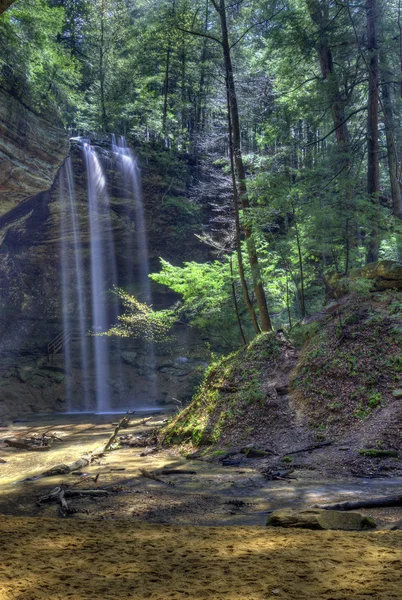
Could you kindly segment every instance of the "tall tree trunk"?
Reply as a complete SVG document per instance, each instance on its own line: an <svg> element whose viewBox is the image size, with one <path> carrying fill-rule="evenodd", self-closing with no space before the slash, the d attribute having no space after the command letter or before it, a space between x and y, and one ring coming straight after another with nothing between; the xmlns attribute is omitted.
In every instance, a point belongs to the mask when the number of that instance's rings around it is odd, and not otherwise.
<svg viewBox="0 0 402 600"><path fill-rule="evenodd" d="M0 14L1 14L15 2L15 0L0 0Z"/></svg>
<svg viewBox="0 0 402 600"><path fill-rule="evenodd" d="M231 256L229 260L231 279L232 293L237 323L238 324L239 330L243 345L247 345L247 341L244 333L241 321L236 293L235 283L233 269L233 262Z"/></svg>
<svg viewBox="0 0 402 600"><path fill-rule="evenodd" d="M165 136L166 133L167 115L168 104L169 82L170 57L171 50L169 46L166 53L166 58L165 75L163 88L164 100L163 105L162 126L162 130Z"/></svg>
<svg viewBox="0 0 402 600"><path fill-rule="evenodd" d="M331 113L337 141L339 149L342 153L342 157L346 171L349 172L350 162L350 137L346 120L345 109L345 101L342 95L337 74L335 70L333 58L328 36L329 18L329 10L327 1L311 0L306 0L309 13L313 23L317 26L319 35L316 47L321 69L322 78L327 81L327 94L331 109Z"/></svg>
<svg viewBox="0 0 402 600"><path fill-rule="evenodd" d="M397 219L402 219L402 200L401 187L399 181L399 162L397 146L396 147L394 132L394 115L392 101L392 90L390 82L392 78L392 74L387 64L387 57L384 51L380 56L381 87L382 91L382 106L384 114L384 122L386 138L387 154L389 174L391 189L393 214Z"/></svg>
<svg viewBox="0 0 402 600"><path fill-rule="evenodd" d="M341 212L348 214L354 210L353 187L350 178L351 162L351 158L350 136L345 113L345 106L346 100L342 94L338 76L336 72L328 34L330 24L329 13L329 8L327 0L306 0L307 7L312 21L317 26L318 32L318 39L316 47L323 79L326 80L327 88L327 98L330 105L332 120L336 138L342 169L342 179L345 184L345 191L342 203L340 207ZM349 267L348 263L348 259L345 260L345 271L347 272ZM347 244L350 245L349 239ZM350 230L348 227L348 235Z"/></svg>
<svg viewBox="0 0 402 600"><path fill-rule="evenodd" d="M205 110L205 79L206 73L205 64L207 56L207 46L208 42L207 38L203 38L203 42L200 60L200 76L197 96L198 96L197 106L195 116L195 129L196 133L203 131L204 121L203 114ZM207 32L209 19L209 0L206 0L205 5L204 28L205 33Z"/></svg>
<svg viewBox="0 0 402 600"><path fill-rule="evenodd" d="M255 332L258 334L261 332L253 304L250 298L244 270L243 257L241 249L241 229L239 213L239 205L238 192L235 171L233 139L231 114L230 112L229 93L227 88L227 110L228 122L229 144L229 152L231 167L235 220L236 248L238 261L239 275L245 304L249 312Z"/></svg>
<svg viewBox="0 0 402 600"><path fill-rule="evenodd" d="M101 116L101 131L106 131L107 127L107 118L105 96L105 66L104 62L105 54L105 18L106 8L104 0L102 3L102 10L100 18L100 28L101 34L99 52L99 66L100 88Z"/></svg>
<svg viewBox="0 0 402 600"><path fill-rule="evenodd" d="M261 276L261 272L258 257L254 240L252 236L252 225L248 219L250 208L247 192L246 175L241 152L241 133L236 91L234 81L226 16L226 11L225 0L212 0L213 4L219 15L222 35L222 43L224 56L225 66L226 83L229 101L232 124L233 148L234 160L237 174L239 195L240 195L245 222L244 229L253 283L254 290L261 320L261 326L263 331L270 331L272 327Z"/></svg>
<svg viewBox="0 0 402 600"><path fill-rule="evenodd" d="M369 56L368 67L369 65L368 106L367 133L367 152L368 156L367 171L367 191L374 204L378 204L379 182L379 152L378 129L378 105L379 99L378 84L379 80L378 67L377 36L377 0L366 0L367 20L367 40ZM368 249L366 259L367 263L378 260L379 243L377 226L374 226L371 231Z"/></svg>

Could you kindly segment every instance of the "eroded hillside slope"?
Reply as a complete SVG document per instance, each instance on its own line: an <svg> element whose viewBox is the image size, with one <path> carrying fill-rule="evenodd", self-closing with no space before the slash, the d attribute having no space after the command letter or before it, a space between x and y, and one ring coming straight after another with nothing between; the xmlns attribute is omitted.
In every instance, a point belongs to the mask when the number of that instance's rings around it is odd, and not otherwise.
<svg viewBox="0 0 402 600"><path fill-rule="evenodd" d="M364 296L349 295L304 325L297 327L286 340L282 334L262 334L246 347L212 365L191 405L179 414L164 432L164 441L170 444L182 444L184 448L194 446L205 457L219 457L250 445L259 451L249 452L250 458L258 456L262 467L272 472L290 467L321 472L330 475L384 475L398 472L401 467L399 457L402 447L400 428L402 413L402 298L399 292L386 291ZM244 449L237 458L244 461L248 451Z"/></svg>

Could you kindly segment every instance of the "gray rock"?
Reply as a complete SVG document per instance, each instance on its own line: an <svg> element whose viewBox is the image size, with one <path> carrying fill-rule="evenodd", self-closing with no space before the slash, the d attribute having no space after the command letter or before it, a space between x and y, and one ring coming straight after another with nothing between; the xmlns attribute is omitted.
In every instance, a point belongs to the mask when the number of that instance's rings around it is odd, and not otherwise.
<svg viewBox="0 0 402 600"><path fill-rule="evenodd" d="M376 528L376 522L370 517L365 516L357 512L333 511L313 508L311 509L282 509L275 511L268 517L266 525L268 526L290 528L300 528L316 530L333 530L362 531Z"/></svg>
<svg viewBox="0 0 402 600"><path fill-rule="evenodd" d="M121 353L121 356L124 362L132 366L139 366L138 356L138 352L129 351L125 351Z"/></svg>

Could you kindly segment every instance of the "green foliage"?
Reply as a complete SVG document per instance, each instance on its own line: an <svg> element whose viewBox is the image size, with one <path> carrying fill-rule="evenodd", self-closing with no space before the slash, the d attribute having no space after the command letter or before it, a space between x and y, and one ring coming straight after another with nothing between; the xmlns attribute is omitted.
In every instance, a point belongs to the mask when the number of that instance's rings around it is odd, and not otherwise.
<svg viewBox="0 0 402 600"><path fill-rule="evenodd" d="M121 289L115 289L116 294L122 303L125 310L124 314L118 317L119 323L106 332L95 335L139 338L148 342L161 341L166 341L170 331L177 318L173 310L162 310L156 311L146 304L140 302L133 296Z"/></svg>
<svg viewBox="0 0 402 600"><path fill-rule="evenodd" d="M64 117L69 113L73 104L78 102L78 85L80 81L80 70L78 61L59 42L64 23L65 13L63 8L50 7L46 0L19 0L11 8L0 16L0 83L14 95L30 105L38 112L44 112L50 109Z"/></svg>
<svg viewBox="0 0 402 600"><path fill-rule="evenodd" d="M359 451L360 455L372 458L398 458L399 455L397 451L375 449L369 448L371 449L363 449Z"/></svg>

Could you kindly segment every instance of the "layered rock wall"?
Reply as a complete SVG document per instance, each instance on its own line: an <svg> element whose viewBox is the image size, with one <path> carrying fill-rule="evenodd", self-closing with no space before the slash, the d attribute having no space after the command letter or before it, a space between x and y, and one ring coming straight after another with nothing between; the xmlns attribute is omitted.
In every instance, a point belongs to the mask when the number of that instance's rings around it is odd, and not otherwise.
<svg viewBox="0 0 402 600"><path fill-rule="evenodd" d="M16 98L0 87L0 215L4 215L28 198L49 189L53 182L58 169L69 153L69 142L68 137L62 125L55 117L51 121L39 115L34 112L21 101Z"/></svg>

